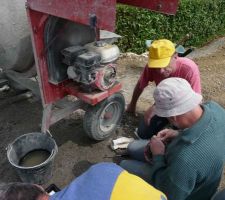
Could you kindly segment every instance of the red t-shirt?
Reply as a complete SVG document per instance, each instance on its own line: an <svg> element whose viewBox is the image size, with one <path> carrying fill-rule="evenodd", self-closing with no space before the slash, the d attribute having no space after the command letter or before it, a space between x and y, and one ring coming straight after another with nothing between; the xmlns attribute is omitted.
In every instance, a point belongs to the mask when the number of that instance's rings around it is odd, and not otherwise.
<svg viewBox="0 0 225 200"><path fill-rule="evenodd" d="M179 57L176 60L176 70L170 74L170 76L166 78L172 77L177 77L185 79L189 82L193 90L198 93L201 94L201 88L200 75L198 67L193 61L187 58ZM155 82L156 85L158 85L161 81L165 79L165 77L162 76L158 73L156 73L156 70L152 68L150 68L146 65L143 71L139 80L140 85L140 89L142 90L148 85L149 81L151 82Z"/></svg>

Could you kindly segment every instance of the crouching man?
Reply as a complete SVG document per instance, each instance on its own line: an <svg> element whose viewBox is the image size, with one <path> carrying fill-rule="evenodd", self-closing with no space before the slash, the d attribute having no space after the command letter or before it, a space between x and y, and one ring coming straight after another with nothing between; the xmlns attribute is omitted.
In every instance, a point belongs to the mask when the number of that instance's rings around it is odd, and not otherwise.
<svg viewBox="0 0 225 200"><path fill-rule="evenodd" d="M123 160L120 165L131 173L135 174L139 176L167 195L169 200L208 200L215 193L220 181L221 176L223 169L224 154L225 150L225 110L219 105L212 101L207 103L201 104L202 96L194 91L186 80L181 78L168 78L159 83L154 92L155 108L154 112L158 116L167 118L171 124L178 128L179 130L166 129L161 131L150 140L139 140L135 141L128 146L129 153L135 160Z"/></svg>
<svg viewBox="0 0 225 200"><path fill-rule="evenodd" d="M83 174L77 178L67 187L51 196L48 195L43 189L43 188L37 185L25 183L12 183L8 184L0 185L0 200L123 200L127 199L132 200L150 200L148 199L157 200L166 200L166 196L161 192L157 190L140 178L134 175L130 174L119 166L115 164L111 163L101 163L93 166Z"/></svg>

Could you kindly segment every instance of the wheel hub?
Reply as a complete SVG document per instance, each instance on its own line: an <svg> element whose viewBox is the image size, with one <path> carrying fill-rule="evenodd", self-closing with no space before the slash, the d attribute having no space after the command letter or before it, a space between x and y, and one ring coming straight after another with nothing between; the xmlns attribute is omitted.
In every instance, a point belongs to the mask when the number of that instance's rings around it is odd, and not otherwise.
<svg viewBox="0 0 225 200"><path fill-rule="evenodd" d="M109 131L115 127L119 117L118 114L120 110L119 106L121 106L116 102L112 102L106 106L102 112L100 118L100 129L104 132L105 132Z"/></svg>

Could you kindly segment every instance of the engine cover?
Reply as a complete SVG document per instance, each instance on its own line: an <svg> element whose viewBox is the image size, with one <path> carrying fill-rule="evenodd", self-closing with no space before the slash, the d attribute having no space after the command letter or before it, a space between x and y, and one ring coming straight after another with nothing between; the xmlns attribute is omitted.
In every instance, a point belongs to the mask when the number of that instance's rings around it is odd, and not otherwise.
<svg viewBox="0 0 225 200"><path fill-rule="evenodd" d="M119 49L117 45L109 44L102 41L97 41L99 42L90 43L84 46L88 49L88 50L96 52L100 54L101 56L101 62L102 64L109 63L114 61L119 57L120 53Z"/></svg>
<svg viewBox="0 0 225 200"><path fill-rule="evenodd" d="M90 85L91 83L95 81L96 77L96 69L100 67L100 61L101 59L100 54L93 52L89 51L86 53L82 54L77 57L75 63L74 61L74 65L69 67L67 71L68 76L69 78L82 83L86 85Z"/></svg>
<svg viewBox="0 0 225 200"><path fill-rule="evenodd" d="M83 84L82 88L86 90L86 91L90 91L93 89L98 89L102 91L104 91L112 87L116 80L116 65L114 64L109 64L107 65L101 65L101 67L94 69L84 71L80 71L77 67L73 66L68 67L67 73L68 73L69 78L74 80L75 81Z"/></svg>

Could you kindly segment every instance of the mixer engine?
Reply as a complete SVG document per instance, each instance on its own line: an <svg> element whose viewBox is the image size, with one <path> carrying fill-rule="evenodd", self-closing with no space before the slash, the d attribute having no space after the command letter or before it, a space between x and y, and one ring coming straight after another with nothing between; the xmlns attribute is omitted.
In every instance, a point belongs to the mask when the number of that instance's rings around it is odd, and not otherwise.
<svg viewBox="0 0 225 200"><path fill-rule="evenodd" d="M75 46L69 47L65 49L61 52L64 58L62 62L69 66L68 67L67 72L68 78L73 80L81 84L82 89L87 91L91 91L95 89L98 89L102 91L106 90L113 86L116 80L116 66L115 61L119 56L119 50L116 45L108 44L102 41L92 43L88 44L83 47L81 46Z"/></svg>

